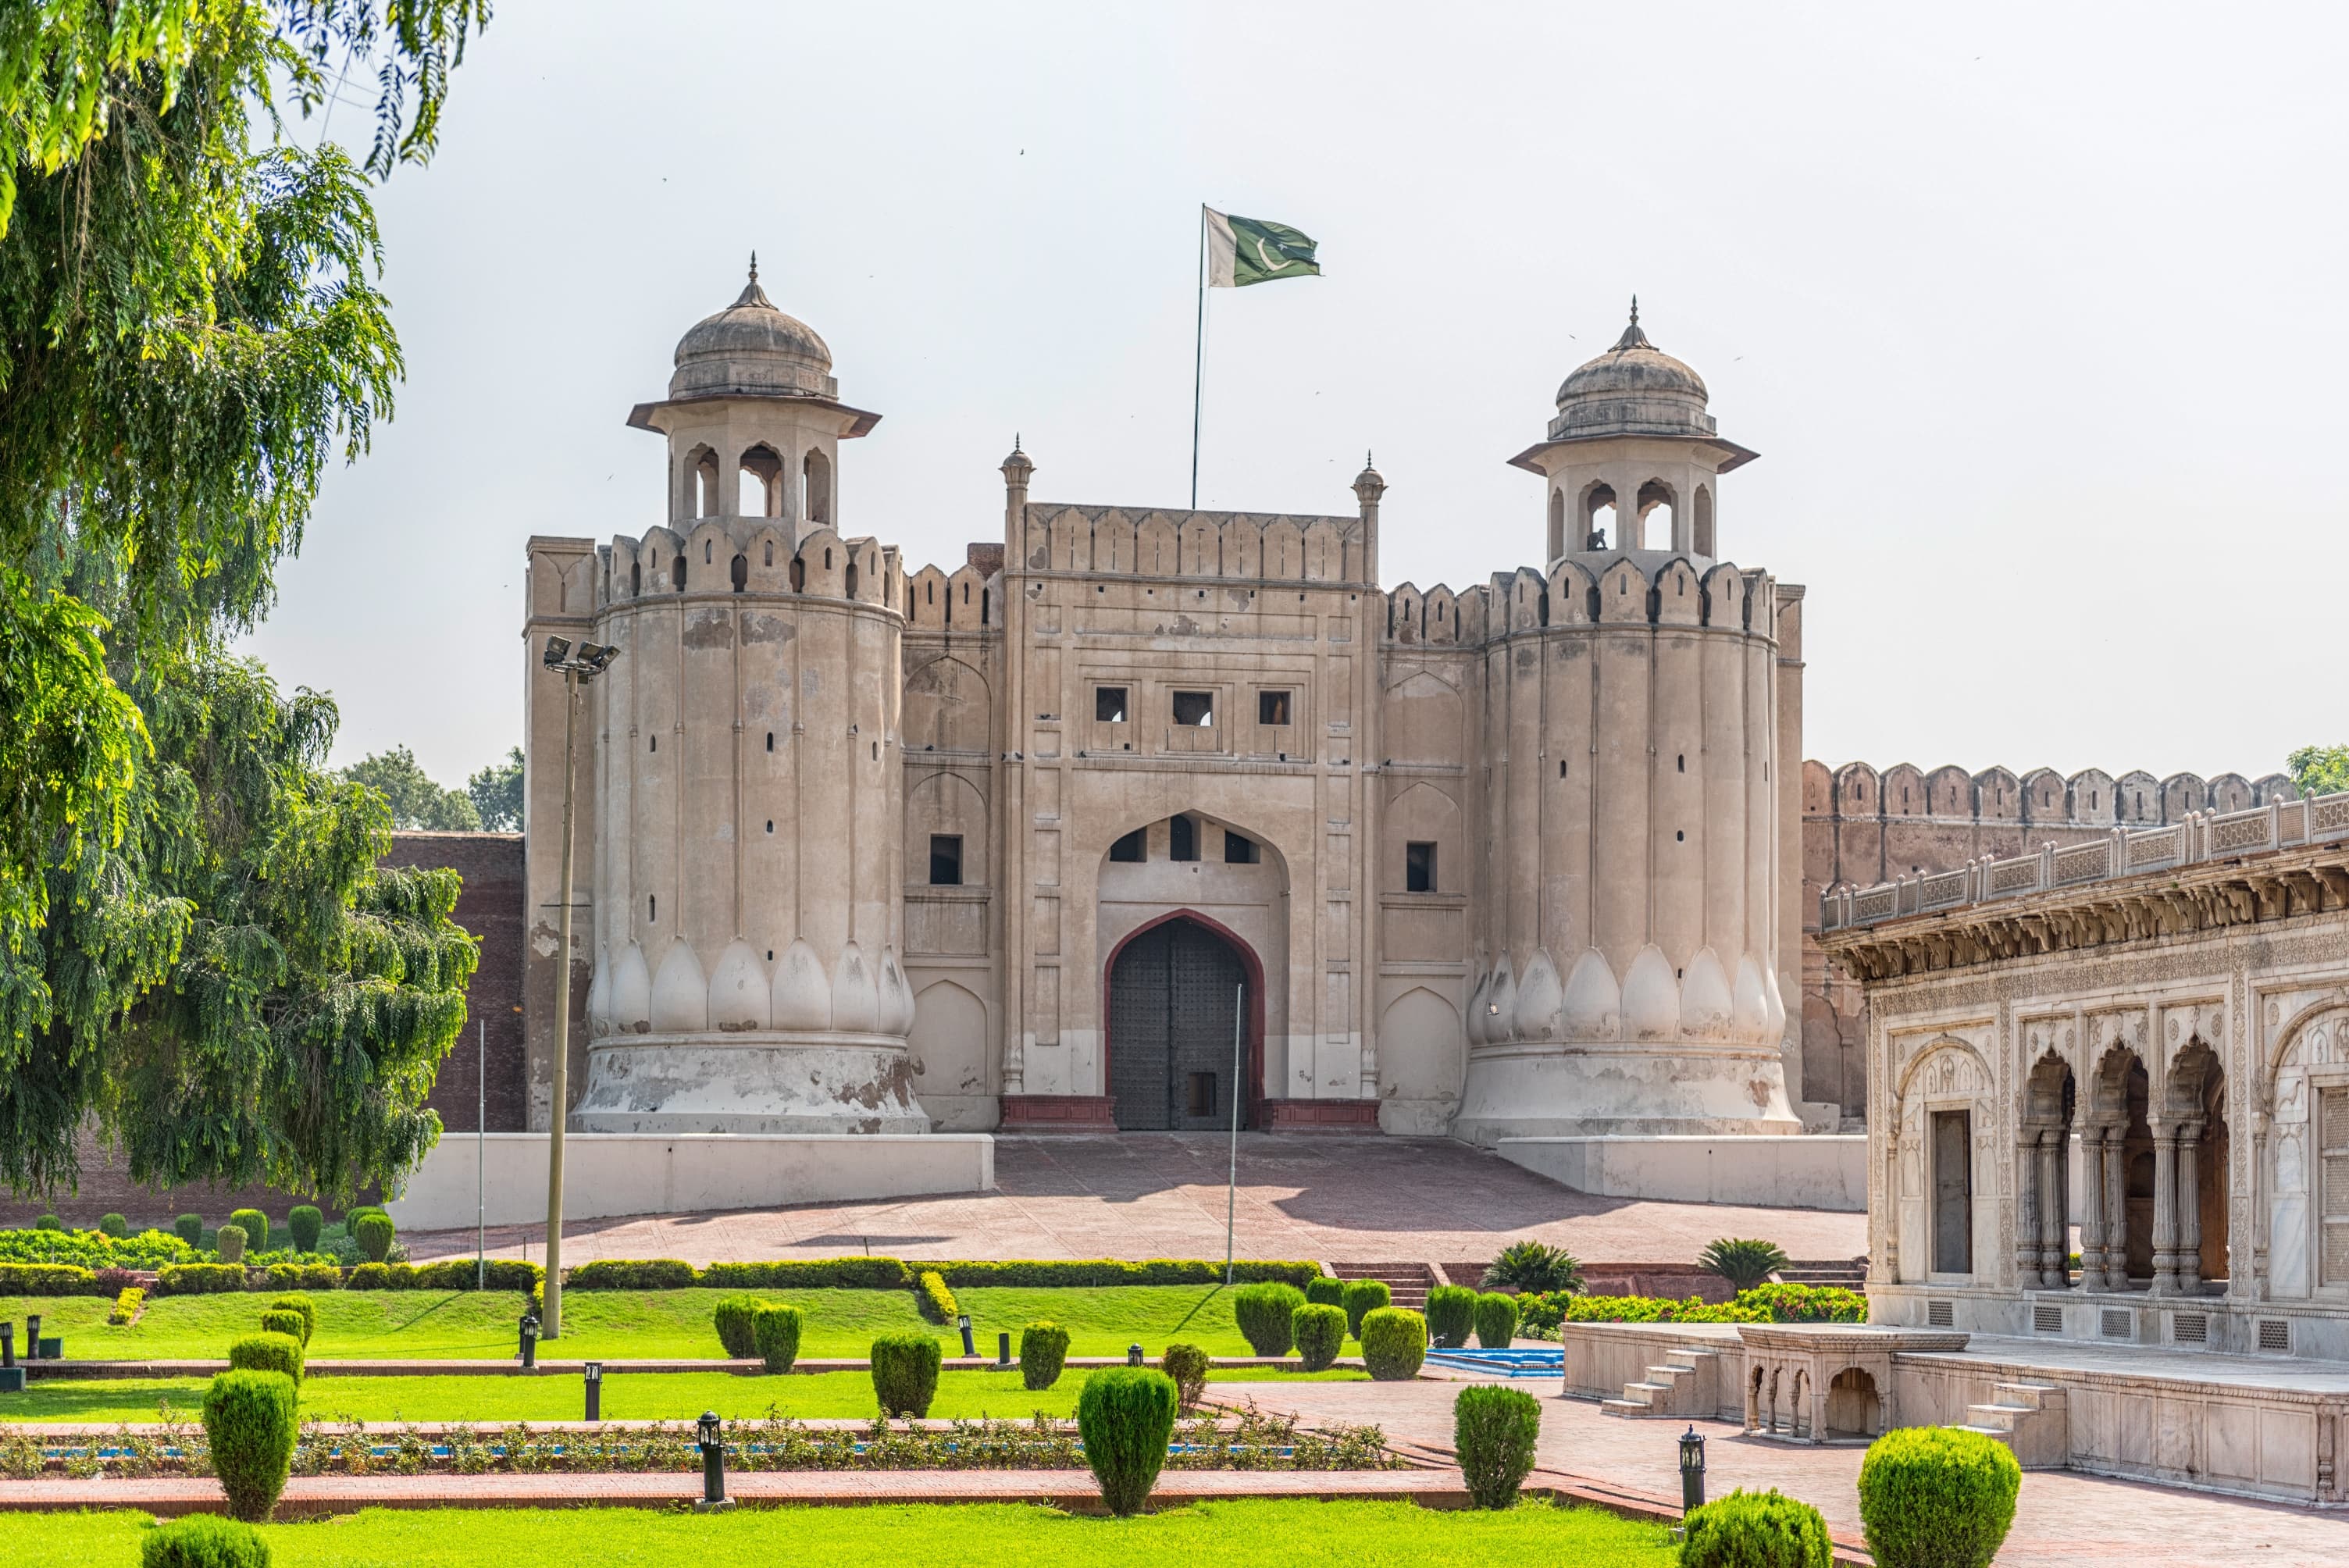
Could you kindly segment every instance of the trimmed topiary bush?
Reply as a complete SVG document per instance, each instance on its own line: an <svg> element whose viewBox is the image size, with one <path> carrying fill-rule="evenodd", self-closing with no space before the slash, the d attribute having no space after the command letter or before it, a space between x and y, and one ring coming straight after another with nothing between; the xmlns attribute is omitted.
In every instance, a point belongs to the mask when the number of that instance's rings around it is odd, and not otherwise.
<svg viewBox="0 0 2349 1568"><path fill-rule="evenodd" d="M698 1283L697 1271L689 1263L673 1259L636 1260L607 1259L581 1264L565 1271L564 1287L575 1290L663 1290L692 1287Z"/></svg>
<svg viewBox="0 0 2349 1568"><path fill-rule="evenodd" d="M2013 1524L2021 1478L2020 1466L2009 1447L1982 1434L1948 1427L1898 1428L1874 1441L1866 1454L1858 1479L1860 1509L1867 1542L1879 1568L1980 1568L1992 1561Z"/></svg>
<svg viewBox="0 0 2349 1568"><path fill-rule="evenodd" d="M182 1213L174 1220L172 1229L179 1238L191 1247L200 1246L204 1223L201 1215L193 1213Z"/></svg>
<svg viewBox="0 0 2349 1568"><path fill-rule="evenodd" d="M1515 1297L1496 1293L1478 1295L1475 1305L1475 1328L1479 1346L1487 1349L1506 1349L1512 1345L1519 1320L1519 1312Z"/></svg>
<svg viewBox="0 0 2349 1568"><path fill-rule="evenodd" d="M49 1212L37 1216L33 1228L39 1231L55 1232L62 1232L65 1228L61 1218L53 1212Z"/></svg>
<svg viewBox="0 0 2349 1568"><path fill-rule="evenodd" d="M1359 1337L1365 1366L1373 1380L1408 1380L1416 1377L1423 1361L1426 1346L1425 1322L1420 1314L1404 1308L1381 1307L1365 1314Z"/></svg>
<svg viewBox="0 0 2349 1568"><path fill-rule="evenodd" d="M1476 1292L1463 1286L1442 1285L1432 1288L1427 1294L1424 1314L1432 1344L1444 1348L1464 1347L1474 1329Z"/></svg>
<svg viewBox="0 0 2349 1568"><path fill-rule="evenodd" d="M269 1568L272 1561L269 1545L251 1525L212 1514L194 1514L162 1523L148 1532L141 1543L140 1568Z"/></svg>
<svg viewBox="0 0 2349 1568"><path fill-rule="evenodd" d="M305 1320L301 1313L285 1309L271 1309L263 1311L260 1319L260 1326L264 1333L283 1335L295 1342L297 1346L305 1345Z"/></svg>
<svg viewBox="0 0 2349 1568"><path fill-rule="evenodd" d="M719 1299L713 1310L713 1325L724 1352L730 1358L745 1359L757 1354L752 1317L763 1304L759 1297L739 1295Z"/></svg>
<svg viewBox="0 0 2349 1568"><path fill-rule="evenodd" d="M356 1265L347 1277L346 1287L354 1290L407 1290L414 1287L414 1269L410 1264L371 1262Z"/></svg>
<svg viewBox="0 0 2349 1568"><path fill-rule="evenodd" d="M107 1294L95 1271L68 1264L0 1263L0 1295L73 1295Z"/></svg>
<svg viewBox="0 0 2349 1568"><path fill-rule="evenodd" d="M120 1213L110 1212L101 1217L98 1228L104 1236L119 1240L127 1238L129 1233L127 1218Z"/></svg>
<svg viewBox="0 0 2349 1568"><path fill-rule="evenodd" d="M936 1394L942 1357L941 1346L934 1337L919 1334L890 1334L874 1340L869 1354L872 1377L882 1416L926 1417Z"/></svg>
<svg viewBox="0 0 2349 1568"><path fill-rule="evenodd" d="M302 1345L297 1336L281 1331L265 1331L235 1340L229 1348L229 1360L233 1369L281 1372L298 1385L304 1374L305 1357Z"/></svg>
<svg viewBox="0 0 2349 1568"><path fill-rule="evenodd" d="M242 1264L249 1234L243 1227L233 1223L222 1225L215 1235L214 1250L219 1262L225 1264Z"/></svg>
<svg viewBox="0 0 2349 1568"><path fill-rule="evenodd" d="M316 1205L298 1205L290 1210L287 1217L286 1229L294 1247L300 1253L316 1253L324 1226L323 1213Z"/></svg>
<svg viewBox="0 0 2349 1568"><path fill-rule="evenodd" d="M1369 1312L1390 1306L1392 1303L1392 1290L1383 1281L1372 1279L1345 1281L1341 1302L1348 1317L1350 1336L1359 1339L1363 1320Z"/></svg>
<svg viewBox="0 0 2349 1568"><path fill-rule="evenodd" d="M241 1228L244 1232L247 1243L254 1252L264 1252L269 1249L270 1222L263 1211L253 1208L237 1209L232 1212L229 1222Z"/></svg>
<svg viewBox="0 0 2349 1568"><path fill-rule="evenodd" d="M1765 1492L1733 1491L1685 1515L1685 1536L1680 1561L1682 1568L1832 1568L1832 1547L1824 1520L1816 1509L1772 1490Z"/></svg>
<svg viewBox="0 0 2349 1568"><path fill-rule="evenodd" d="M1314 1305L1342 1305L1346 1281L1328 1276L1317 1276L1307 1283L1304 1288L1308 1302Z"/></svg>
<svg viewBox="0 0 2349 1568"><path fill-rule="evenodd" d="M165 1265L158 1271L156 1295L238 1293L246 1287L247 1274L241 1263L191 1264Z"/></svg>
<svg viewBox="0 0 2349 1568"><path fill-rule="evenodd" d="M316 1329L316 1306L310 1296L297 1292L277 1295L269 1303L269 1311L288 1311L298 1315L303 1322L299 1336L305 1351Z"/></svg>
<svg viewBox="0 0 2349 1568"><path fill-rule="evenodd" d="M934 1270L921 1272L916 1281L916 1293L918 1308L924 1316L932 1322L943 1325L954 1322L959 1314L958 1305L941 1274Z"/></svg>
<svg viewBox="0 0 2349 1568"><path fill-rule="evenodd" d="M1025 1389L1037 1391L1051 1387L1062 1373L1071 1339L1068 1330L1048 1320L1030 1323L1023 1329L1019 1340L1019 1359Z"/></svg>
<svg viewBox="0 0 2349 1568"><path fill-rule="evenodd" d="M358 1215L349 1222L349 1233L369 1262L380 1264L386 1261L396 1236L396 1227L388 1216L378 1212L367 1212Z"/></svg>
<svg viewBox="0 0 2349 1568"><path fill-rule="evenodd" d="M1100 1486L1103 1501L1115 1517L1130 1517L1143 1506L1164 1463L1177 1413L1179 1394L1174 1381L1163 1373L1130 1366L1098 1369L1088 1377L1079 1398L1078 1423L1088 1463Z"/></svg>
<svg viewBox="0 0 2349 1568"><path fill-rule="evenodd" d="M1307 1304L1303 1293L1292 1286L1275 1283L1263 1283L1241 1287L1233 1294L1233 1307L1237 1326L1258 1357L1278 1357L1288 1355L1294 1343L1292 1319L1296 1311Z"/></svg>
<svg viewBox="0 0 2349 1568"><path fill-rule="evenodd" d="M1454 1401L1454 1446L1472 1500L1478 1508L1495 1510L1511 1507L1535 1460L1540 1420L1538 1401L1523 1391L1498 1385L1473 1385L1463 1389Z"/></svg>
<svg viewBox="0 0 2349 1568"><path fill-rule="evenodd" d="M783 1304L761 1304L750 1316L755 1351L769 1374L788 1373L795 1361L802 1335L804 1315L800 1307Z"/></svg>
<svg viewBox="0 0 2349 1568"><path fill-rule="evenodd" d="M202 1417L213 1471L222 1485L231 1516L243 1521L266 1520L287 1479L297 1433L295 1380L280 1371L237 1369L215 1375L205 1397Z"/></svg>
<svg viewBox="0 0 2349 1568"><path fill-rule="evenodd" d="M1319 1372L1332 1366L1344 1345L1347 1325L1343 1308L1332 1305L1310 1303L1298 1308L1292 1318L1295 1345L1304 1370Z"/></svg>
<svg viewBox="0 0 2349 1568"><path fill-rule="evenodd" d="M1168 1346L1162 1358L1161 1370L1175 1383L1180 1408L1186 1413L1195 1409L1202 1401L1213 1359L1204 1348L1185 1343L1175 1343Z"/></svg>

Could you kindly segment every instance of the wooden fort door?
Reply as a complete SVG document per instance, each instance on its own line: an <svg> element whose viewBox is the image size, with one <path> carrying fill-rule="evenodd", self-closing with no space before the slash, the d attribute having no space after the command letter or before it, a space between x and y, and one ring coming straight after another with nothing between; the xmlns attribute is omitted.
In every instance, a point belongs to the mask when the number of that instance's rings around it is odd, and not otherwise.
<svg viewBox="0 0 2349 1568"><path fill-rule="evenodd" d="M1220 1129L1230 1127L1234 1088L1234 1043L1246 969L1226 939L1192 921L1177 919L1143 933L1119 951L1111 974L1108 1053L1109 1077L1116 1125L1121 1130Z"/></svg>

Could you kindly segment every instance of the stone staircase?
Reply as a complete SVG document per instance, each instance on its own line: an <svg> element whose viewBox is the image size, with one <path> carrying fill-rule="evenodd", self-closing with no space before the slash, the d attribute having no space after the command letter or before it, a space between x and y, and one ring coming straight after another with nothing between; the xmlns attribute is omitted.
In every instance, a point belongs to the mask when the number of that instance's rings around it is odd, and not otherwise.
<svg viewBox="0 0 2349 1568"><path fill-rule="evenodd" d="M1847 1260L1791 1260L1775 1276L1784 1283L1838 1286L1854 1290L1862 1290L1866 1282L1868 1261L1863 1257Z"/></svg>
<svg viewBox="0 0 2349 1568"><path fill-rule="evenodd" d="M1328 1267L1341 1280L1377 1279L1385 1282L1391 1290L1392 1305L1423 1313L1428 1291L1445 1281L1438 1278L1433 1266L1425 1263L1330 1263Z"/></svg>
<svg viewBox="0 0 2349 1568"><path fill-rule="evenodd" d="M1991 1403L1969 1405L1963 1428L2008 1444L2023 1469L2064 1469L2068 1463L2068 1413L2065 1389L2058 1386L2016 1382L2000 1382L1993 1385L1994 1400Z"/></svg>
<svg viewBox="0 0 2349 1568"><path fill-rule="evenodd" d="M1714 1375L1718 1353L1692 1347L1677 1347L1666 1352L1667 1361L1647 1367L1644 1380L1625 1384L1623 1397L1600 1401L1601 1414L1625 1418L1713 1418L1718 1395L1705 1385L1718 1383Z"/></svg>

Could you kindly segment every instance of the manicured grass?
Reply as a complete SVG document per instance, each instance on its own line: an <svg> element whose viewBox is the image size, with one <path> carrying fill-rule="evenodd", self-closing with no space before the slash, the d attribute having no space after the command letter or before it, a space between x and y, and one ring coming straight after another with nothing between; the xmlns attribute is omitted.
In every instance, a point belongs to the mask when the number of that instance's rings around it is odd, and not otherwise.
<svg viewBox="0 0 2349 1568"><path fill-rule="evenodd" d="M311 1377L302 1384L300 1410L304 1418L429 1421L577 1420L584 1416L584 1385L577 1373L535 1376ZM735 1419L763 1417L771 1410L799 1418L871 1418L877 1411L869 1373L854 1371L771 1377L719 1373L606 1374L600 1412L607 1419L690 1419L707 1409ZM192 1418L201 1408L206 1379L43 1379L32 1381L22 1395L0 1396L0 1423L154 1421L166 1400L177 1415ZM1057 1418L1072 1415L1086 1372L1072 1367L1050 1389L1029 1392L1017 1373L945 1371L932 1416L1027 1418L1040 1410ZM1229 1381L1368 1380L1360 1370L1310 1374L1232 1369L1210 1377Z"/></svg>
<svg viewBox="0 0 2349 1568"><path fill-rule="evenodd" d="M1075 1568L1163 1568L1163 1564L1332 1564L1350 1568L1477 1568L1498 1562L1574 1563L1575 1568L1666 1568L1677 1555L1663 1525L1530 1501L1506 1512L1437 1511L1400 1501L1243 1500L1196 1503L1123 1521L1070 1515L1033 1505L888 1505L846 1508L750 1509L709 1516L642 1510L434 1511L372 1510L334 1520L264 1527L275 1568L471 1568L488 1563L593 1563L596 1568L769 1568L862 1563L950 1563L957 1568L1051 1563ZM125 1512L11 1515L6 1525L11 1560L51 1568L121 1568L137 1563L146 1516Z"/></svg>
<svg viewBox="0 0 2349 1568"><path fill-rule="evenodd" d="M957 1293L960 1307L972 1315L979 1353L992 1357L1000 1330L1017 1334L1030 1321L1048 1317L1070 1329L1071 1356L1118 1356L1139 1341L1154 1362L1169 1341L1183 1340L1224 1357L1251 1354L1233 1321L1229 1293L1215 1285L1101 1288L970 1288ZM312 1360L403 1356L427 1359L502 1359L513 1356L523 1298L511 1293L314 1291L318 1326L307 1351ZM136 1326L107 1326L108 1301L98 1297L0 1297L0 1319L20 1320L30 1311L44 1315L43 1334L62 1336L73 1359L218 1358L233 1338L254 1331L268 1295L167 1296L152 1301ZM656 1292L572 1291L564 1295L564 1336L542 1347L550 1359L722 1356L710 1322L716 1302L732 1292L695 1288ZM862 1356L882 1332L928 1331L958 1354L958 1335L921 1320L910 1291L801 1290L742 1293L800 1305L809 1315L800 1354L810 1357Z"/></svg>

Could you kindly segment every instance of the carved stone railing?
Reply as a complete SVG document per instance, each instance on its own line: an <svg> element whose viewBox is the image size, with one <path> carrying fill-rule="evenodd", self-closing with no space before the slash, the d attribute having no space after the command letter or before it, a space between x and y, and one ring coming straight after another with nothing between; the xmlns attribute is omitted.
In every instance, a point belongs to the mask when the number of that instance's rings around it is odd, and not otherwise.
<svg viewBox="0 0 2349 1568"><path fill-rule="evenodd" d="M2177 824L2135 830L2115 829L2102 840L2059 849L2052 843L2021 856L1969 861L1962 869L1828 892L1821 898L1821 930L1837 930L1921 913L2213 861L2221 861L2312 843L2349 840L2349 791L2222 814L2192 813Z"/></svg>

